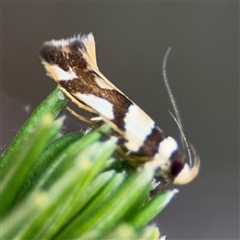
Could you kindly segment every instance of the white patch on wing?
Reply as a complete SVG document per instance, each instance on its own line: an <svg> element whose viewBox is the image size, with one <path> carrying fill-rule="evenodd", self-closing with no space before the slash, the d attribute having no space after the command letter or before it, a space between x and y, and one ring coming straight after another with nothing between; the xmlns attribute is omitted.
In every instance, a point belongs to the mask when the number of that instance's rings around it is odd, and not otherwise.
<svg viewBox="0 0 240 240"><path fill-rule="evenodd" d="M110 120L114 119L113 109L113 105L111 103L104 99L96 96L95 95L87 94L76 93L75 96L87 105L94 109L97 112L101 115Z"/></svg>
<svg viewBox="0 0 240 240"><path fill-rule="evenodd" d="M178 146L176 141L171 137L168 137L166 138L160 142L158 150L158 152L150 162L145 163L145 167L155 169L161 167L161 169L166 171L168 170L170 166L170 162L169 160L173 152L178 149Z"/></svg>
<svg viewBox="0 0 240 240"><path fill-rule="evenodd" d="M78 78L74 71L70 67L68 71L64 71L63 69L56 65L53 65L46 63L44 60L43 63L47 71L47 74L52 78L57 81L61 80L65 80L66 81L71 80L75 78Z"/></svg>
<svg viewBox="0 0 240 240"><path fill-rule="evenodd" d="M139 149L143 144L147 136L151 133L154 126L154 121L142 110L136 105L131 105L129 108L127 113L124 119L126 132L125 133L125 138L129 141L124 145L131 151L138 151Z"/></svg>
<svg viewBox="0 0 240 240"><path fill-rule="evenodd" d="M169 160L172 154L176 149L177 151L178 146L177 142L171 137L168 137L164 139L164 140L160 142L158 150L158 153L160 157L160 159L167 160Z"/></svg>

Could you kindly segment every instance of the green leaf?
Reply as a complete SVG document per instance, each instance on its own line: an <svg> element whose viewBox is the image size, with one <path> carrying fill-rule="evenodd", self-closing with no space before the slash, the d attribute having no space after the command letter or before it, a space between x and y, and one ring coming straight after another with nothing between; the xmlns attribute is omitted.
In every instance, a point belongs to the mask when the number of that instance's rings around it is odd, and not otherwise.
<svg viewBox="0 0 240 240"><path fill-rule="evenodd" d="M76 132L74 133L70 133L55 140L47 147L39 158L34 165L30 170L29 179L28 177L27 183L24 190L23 190L21 194L22 198L25 195L40 181L41 177L44 177L46 173L47 169L51 169L51 165L53 165L58 158L57 158L60 154L64 152L69 145L80 139L83 135L84 134L80 132Z"/></svg>
<svg viewBox="0 0 240 240"><path fill-rule="evenodd" d="M91 239L97 238L100 230L102 234L105 234L130 212L135 203L139 199L146 188L149 188L154 173L150 170L145 169L134 173L129 176L118 189L118 190L112 193L111 198L106 199L101 205L101 207L95 206L90 213L79 217L72 226L69 235L71 232L70 238L74 238L78 236L82 236L82 238ZM77 226L81 226L81 228L77 228ZM91 219L88 217L91 216Z"/></svg>
<svg viewBox="0 0 240 240"><path fill-rule="evenodd" d="M119 137L111 136L112 131L106 124L86 135L82 133L71 133L61 137L60 131L64 119L54 120L67 101L61 91L57 88L49 96L33 113L23 126L1 158L1 198L2 202L0 223L2 231L1 239L159 239L160 233L156 227L146 225L166 206L177 190L162 192L149 201L149 193L152 188L152 180L154 176L154 171L146 168L133 169L123 159L119 160L114 154Z"/></svg>
<svg viewBox="0 0 240 240"><path fill-rule="evenodd" d="M93 177L95 177L98 172L101 171L106 159L110 156L115 148L115 142L111 139L105 142L96 142L92 144L77 155L69 166L69 167L65 172L61 172L62 176L57 179L49 185L44 183L39 187L24 201L17 208L14 213L9 215L4 221L2 225L3 229L2 235L4 239L14 239L12 238L21 239L46 239L51 237L73 214L79 200L79 199ZM16 216L16 211L21 219L27 219L28 224L23 226L23 223Z"/></svg>
<svg viewBox="0 0 240 240"><path fill-rule="evenodd" d="M153 198L140 208L138 212L134 215L132 217L129 221L130 224L136 227L142 227L146 225L147 224L159 214L166 206L178 191L177 189L172 189L174 190L166 190L161 192L156 196Z"/></svg>
<svg viewBox="0 0 240 240"><path fill-rule="evenodd" d="M133 227L130 225L124 224L120 224L115 228L108 234L98 239L130 239L128 240L138 239L159 240L160 234L158 228L150 226L143 228L137 229Z"/></svg>
<svg viewBox="0 0 240 240"><path fill-rule="evenodd" d="M15 147L15 151L11 155L14 160L14 164L12 166L6 165L2 168L1 189L1 194L2 198L1 205L1 216L5 214L18 202L18 198L24 185L25 185L31 168L37 160L44 150L49 142L55 138L59 131L62 124L62 121L53 122L53 119L51 115L46 115L39 123L38 127L33 131L24 139L21 146L19 145Z"/></svg>
<svg viewBox="0 0 240 240"><path fill-rule="evenodd" d="M14 164L15 149L20 148L24 139L28 137L28 134L32 132L35 128L38 128L39 123L43 118L46 114L50 114L55 118L59 113L65 106L67 102L67 100L63 94L59 89L60 88L56 88L35 110L24 124L12 142L8 147L1 157L0 160L0 168L4 167L9 168ZM3 175L6 171L2 171Z"/></svg>

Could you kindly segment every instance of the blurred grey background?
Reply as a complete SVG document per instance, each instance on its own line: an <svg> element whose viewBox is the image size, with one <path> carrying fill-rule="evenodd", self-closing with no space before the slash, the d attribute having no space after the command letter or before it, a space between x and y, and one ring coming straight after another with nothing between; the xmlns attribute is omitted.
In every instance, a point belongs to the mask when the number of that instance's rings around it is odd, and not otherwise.
<svg viewBox="0 0 240 240"><path fill-rule="evenodd" d="M168 239L239 239L239 72L239 2L233 2L92 2L15 2L2 2L2 77L1 82L2 118L2 150L6 147L30 113L56 86L55 82L47 77L38 57L38 52L43 41L69 37L75 34L93 32L96 40L98 64L105 76L130 97L155 120L164 131L176 138L180 137L177 128L167 111L166 106L170 107L164 86L161 69L163 57L170 45L172 49L167 65L168 77L179 106L187 137L195 146L202 159L201 171L197 179L188 185L179 187L180 192L164 211L153 222ZM68 129L82 129L82 123L68 117Z"/></svg>

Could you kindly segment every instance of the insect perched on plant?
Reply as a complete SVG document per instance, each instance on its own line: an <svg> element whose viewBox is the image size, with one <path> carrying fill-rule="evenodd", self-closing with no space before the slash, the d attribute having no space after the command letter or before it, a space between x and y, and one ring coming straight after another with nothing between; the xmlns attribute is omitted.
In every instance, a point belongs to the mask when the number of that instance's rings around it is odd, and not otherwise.
<svg viewBox="0 0 240 240"><path fill-rule="evenodd" d="M151 166L155 167L155 178L157 182L161 182L161 186L171 183L176 184L185 184L191 181L195 178L199 171L200 161L192 146L188 144L182 130L180 118L174 118L179 127L183 139L187 148L190 164L187 163L185 155L180 152L177 142L173 138L165 134L148 115L122 92L111 83L106 78L99 70L97 65L95 51L95 42L92 33L86 35L78 36L64 40L54 40L44 43L40 53L41 60L47 71L47 74L59 84L60 88L69 98L80 107L98 116L94 118L87 120L92 125L97 122L102 121L108 124L119 137L119 144L120 152L125 155L129 164L136 166ZM175 102L172 96L170 88L167 86L174 108ZM158 187L153 191L154 195L162 187ZM191 152L195 155L192 162Z"/></svg>

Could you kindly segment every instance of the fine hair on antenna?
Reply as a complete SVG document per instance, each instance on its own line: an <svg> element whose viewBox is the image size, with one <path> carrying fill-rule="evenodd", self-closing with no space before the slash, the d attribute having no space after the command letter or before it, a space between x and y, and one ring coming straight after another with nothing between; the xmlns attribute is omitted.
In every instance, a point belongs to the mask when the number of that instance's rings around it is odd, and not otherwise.
<svg viewBox="0 0 240 240"><path fill-rule="evenodd" d="M163 75L165 87L166 87L170 101L171 104L173 109L174 114L168 109L169 112L173 119L177 125L180 133L181 139L181 145L183 148L183 149L187 150L190 166L191 168L193 165L192 151L194 153L195 153L195 150L193 146L188 142L184 132L183 127L182 121L181 119L179 110L177 106L176 101L175 99L169 83L169 81L167 77L166 68L167 60L169 56L171 49L171 47L169 47L164 57L162 68ZM197 156L198 155L194 154L194 158L197 157Z"/></svg>

